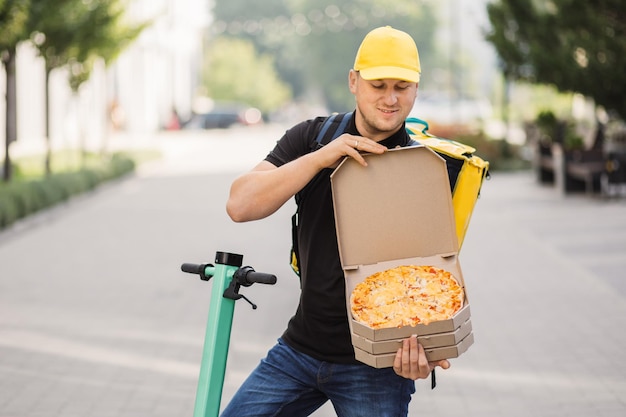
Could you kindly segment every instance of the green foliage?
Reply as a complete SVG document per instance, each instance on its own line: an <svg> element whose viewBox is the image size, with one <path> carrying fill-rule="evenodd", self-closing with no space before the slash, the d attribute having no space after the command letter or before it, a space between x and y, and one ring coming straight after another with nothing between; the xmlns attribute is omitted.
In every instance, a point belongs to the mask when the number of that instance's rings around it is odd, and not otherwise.
<svg viewBox="0 0 626 417"><path fill-rule="evenodd" d="M115 59L124 48L139 35L149 22L133 25L126 25L123 20L126 0L31 0L32 4L29 13L28 28L34 43L45 60L48 71L67 64L71 64L71 86L74 90L89 77L94 56L100 56L108 63Z"/></svg>
<svg viewBox="0 0 626 417"><path fill-rule="evenodd" d="M16 69L16 51L18 43L28 38L27 26L28 16L28 9L30 5L30 0L0 0L0 58L5 74L5 80L6 84L4 89L6 99L4 120L5 124L5 150L9 148L8 144L12 141L16 139L17 134L16 130L17 123L16 108L17 92ZM10 154L6 159L2 170L4 179L10 178L11 174Z"/></svg>
<svg viewBox="0 0 626 417"><path fill-rule="evenodd" d="M470 146L476 149L476 155L489 162L489 167L490 171L503 171L524 170L530 168L530 163L523 155L523 147L510 143L505 140L494 140L489 138L482 132L475 133L462 133L458 135L453 135L455 140Z"/></svg>
<svg viewBox="0 0 626 417"><path fill-rule="evenodd" d="M94 9L91 13L91 18L94 20L91 29L89 24L84 27L85 31L85 36L90 39L91 47L85 49L103 58L108 66L112 62L141 34L143 30L152 25L153 21L149 20L131 24L125 19L126 5L129 0L109 0L106 8Z"/></svg>
<svg viewBox="0 0 626 417"><path fill-rule="evenodd" d="M39 51L40 56L44 58L46 73L45 96L46 137L49 133L49 95L48 82L51 71L62 66L69 65L70 73L69 85L75 93L82 83L89 78L96 56L100 56L109 64L143 29L148 23L131 26L122 25L122 20L126 0L30 0L25 7L24 26L19 33L18 42L28 37ZM7 94L7 115L15 113L16 104L14 96ZM14 57L15 48L9 46L7 59ZM4 15L6 4L0 2L0 20ZM50 160L48 156L45 161L46 173L50 172ZM47 154L50 155L49 140ZM6 0L11 4L17 1ZM7 74L7 81L12 78ZM5 176L10 179L10 174Z"/></svg>
<svg viewBox="0 0 626 417"><path fill-rule="evenodd" d="M0 0L0 53L15 48L17 44L27 36L25 30L28 17L28 8L31 0Z"/></svg>
<svg viewBox="0 0 626 417"><path fill-rule="evenodd" d="M83 0L31 0L31 4L28 22L28 30L31 35L31 39L46 63L46 70L50 71L67 63L71 48L75 45L77 40L75 36L82 17L80 11L84 10Z"/></svg>
<svg viewBox="0 0 626 417"><path fill-rule="evenodd" d="M622 118L626 118L626 102L623 98L623 93L626 89L626 79L623 75L626 71L626 5L624 0L603 0L595 2L585 2L578 0L556 0L548 2L541 2L530 0L499 0L488 5L488 14L493 28L486 38L495 48L500 58L503 71L508 78L553 85L561 91L573 91L591 97L600 105L619 114Z"/></svg>
<svg viewBox="0 0 626 417"><path fill-rule="evenodd" d="M537 116L534 122L540 134L539 138L544 145L549 145L552 143L562 143L564 149L571 150L582 149L584 146L584 139L577 133L576 126L576 122L572 120L564 120L560 119L550 110L542 110Z"/></svg>
<svg viewBox="0 0 626 417"><path fill-rule="evenodd" d="M77 91L82 83L88 80L96 57L102 57L107 65L113 61L131 42L135 40L144 29L152 23L148 21L131 25L124 21L125 7L125 0L110 0L108 1L91 1L86 3L86 7L82 12L83 16L76 32L76 37L79 41L72 47L68 60L70 75L69 83L73 91Z"/></svg>
<svg viewBox="0 0 626 417"><path fill-rule="evenodd" d="M265 54L261 55L257 54L252 43L246 40L224 37L219 37L211 45L207 57L207 62L205 76L205 85L210 96L217 101L239 101L258 108L263 112L273 111L285 103L290 97L290 88L278 78L272 56Z"/></svg>
<svg viewBox="0 0 626 417"><path fill-rule="evenodd" d="M135 166L133 159L121 154L114 154L107 162L95 167L84 168L77 171L57 173L46 177L27 181L19 181L0 185L0 229L5 228L19 219L66 200L73 196L93 189L103 182L120 177L134 170Z"/></svg>
<svg viewBox="0 0 626 417"><path fill-rule="evenodd" d="M537 126L541 129L545 131L554 131L557 127L558 121L554 113L550 110L543 110L537 115L536 122Z"/></svg>
<svg viewBox="0 0 626 417"><path fill-rule="evenodd" d="M566 150L579 150L584 148L584 140L580 135L576 133L574 124L570 124L565 131L565 135L563 141L563 145Z"/></svg>

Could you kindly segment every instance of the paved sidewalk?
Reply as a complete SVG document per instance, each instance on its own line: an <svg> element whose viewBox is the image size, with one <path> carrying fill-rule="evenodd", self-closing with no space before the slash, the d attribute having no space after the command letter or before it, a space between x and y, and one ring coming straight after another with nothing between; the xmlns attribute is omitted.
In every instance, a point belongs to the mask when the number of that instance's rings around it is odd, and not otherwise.
<svg viewBox="0 0 626 417"><path fill-rule="evenodd" d="M237 304L224 395L224 403L280 334L297 304L298 284L286 261L289 248L291 203L266 221L234 225L223 211L229 185L235 175L262 158L277 136L238 130L200 137L163 137L157 143L166 150L166 159L142 169L140 173L29 219L0 234L0 417L180 417L192 415L211 285L179 271L181 262L211 262L216 251L244 253L244 263L278 276L279 282L273 287L254 286L241 291L260 306L254 311L245 303ZM483 187L461 255L476 341L467 353L452 362L451 370L438 372L438 387L432 392L427 381L420 381L411 406L411 415L484 417L573 416L623 417L626 413L626 362L622 357L626 331L626 200L604 200L580 195L561 197L552 189L538 186L529 174L495 174ZM317 417L335 416L329 404L313 415Z"/></svg>

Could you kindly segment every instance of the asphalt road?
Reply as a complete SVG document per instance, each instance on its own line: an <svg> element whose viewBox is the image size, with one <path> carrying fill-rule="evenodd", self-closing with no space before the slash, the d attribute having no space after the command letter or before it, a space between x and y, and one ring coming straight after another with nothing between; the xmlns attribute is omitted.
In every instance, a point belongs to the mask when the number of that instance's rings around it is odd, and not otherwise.
<svg viewBox="0 0 626 417"><path fill-rule="evenodd" d="M159 147L165 158L142 167L136 174L18 223L0 234L0 417L95 417L192 416L212 283L179 272L182 262L212 262L217 250L244 254L244 264L278 275L277 285L247 287L241 292L260 306L256 311L243 301L236 305L223 404L282 332L298 301L298 282L287 263L290 240L290 217L295 206L290 202L268 220L236 225L226 217L224 207L231 179L263 158L283 130L279 125L205 132L185 132L145 138L119 137L112 145L123 147ZM597 199L581 195L561 197L551 188L537 185L530 173L507 174L495 173L483 188L460 257L472 310L475 343L464 355L453 361L451 370L438 372L438 387L431 391L427 381L420 381L411 406L411 415L448 416L626 416L626 362L622 358L626 335L626 201ZM313 414L318 417L335 416L330 404Z"/></svg>

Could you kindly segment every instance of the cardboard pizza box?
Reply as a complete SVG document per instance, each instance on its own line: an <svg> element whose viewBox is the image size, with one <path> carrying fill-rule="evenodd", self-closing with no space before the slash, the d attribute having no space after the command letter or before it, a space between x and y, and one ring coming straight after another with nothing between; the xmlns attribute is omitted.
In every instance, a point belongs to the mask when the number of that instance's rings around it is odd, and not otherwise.
<svg viewBox="0 0 626 417"><path fill-rule="evenodd" d="M474 343L474 337L473 333L469 333L466 337L457 344L452 346L433 348L425 348L425 351L428 361L436 361L444 359L449 359L458 357L468 349ZM359 348L355 347L355 356L357 360L376 368L392 367L396 353L374 354L369 353Z"/></svg>
<svg viewBox="0 0 626 417"><path fill-rule="evenodd" d="M451 193L445 160L424 145L390 150L383 155L363 154L368 166L364 167L352 158L345 158L331 175L331 181L340 257L346 281L346 304L352 334L374 341L401 339L415 334L420 336L453 331L470 318L469 301L458 256L458 245ZM463 307L453 318L424 325L379 329L373 329L353 320L350 308L350 296L355 286L371 274L401 265L431 265L450 271L464 288L466 296Z"/></svg>
<svg viewBox="0 0 626 417"><path fill-rule="evenodd" d="M418 336L418 341L425 349L446 347L456 345L472 332L471 320L467 320L456 329L454 331L427 335ZM354 333L351 335L353 346L371 354L376 354L395 353L401 346L403 339L374 341Z"/></svg>

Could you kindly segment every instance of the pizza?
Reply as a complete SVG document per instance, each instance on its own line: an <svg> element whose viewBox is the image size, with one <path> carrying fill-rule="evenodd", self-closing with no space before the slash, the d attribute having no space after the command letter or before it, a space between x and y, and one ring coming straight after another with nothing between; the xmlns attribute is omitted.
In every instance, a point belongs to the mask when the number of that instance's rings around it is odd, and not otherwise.
<svg viewBox="0 0 626 417"><path fill-rule="evenodd" d="M433 266L425 266L405 265L372 274L356 286L350 297L350 305L352 314L355 320L374 329L394 327L413 326L451 318L462 308L465 296L463 288L450 272Z"/></svg>

